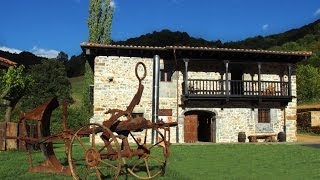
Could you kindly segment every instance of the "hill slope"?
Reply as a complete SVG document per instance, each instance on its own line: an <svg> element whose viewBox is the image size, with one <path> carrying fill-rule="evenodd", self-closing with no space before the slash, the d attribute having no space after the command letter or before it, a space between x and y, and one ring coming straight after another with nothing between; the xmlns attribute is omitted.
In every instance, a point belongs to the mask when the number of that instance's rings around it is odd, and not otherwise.
<svg viewBox="0 0 320 180"><path fill-rule="evenodd" d="M235 42L229 42L223 43L219 40L214 41L210 41L200 38L190 37L188 33L179 31L173 32L167 29L157 32L150 33L134 38L130 38L124 41L113 42L113 44L130 45L158 46L174 45L187 46L204 46L213 47L236 48L263 49L267 49L271 48L275 46L281 46L286 43L290 42L294 42L308 35L317 34L319 30L320 26L320 20L317 21L296 29L294 29L281 33L263 37L264 36L259 36L248 38L244 40Z"/></svg>

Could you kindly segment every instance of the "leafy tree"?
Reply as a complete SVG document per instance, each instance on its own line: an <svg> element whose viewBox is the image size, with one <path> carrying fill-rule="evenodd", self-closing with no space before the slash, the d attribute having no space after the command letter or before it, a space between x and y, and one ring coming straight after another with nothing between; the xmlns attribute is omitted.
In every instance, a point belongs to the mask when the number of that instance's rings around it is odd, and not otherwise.
<svg viewBox="0 0 320 180"><path fill-rule="evenodd" d="M85 76L84 80L85 82L85 86L84 90L82 94L83 95L82 98L83 98L82 111L87 112L87 117L90 117L92 114L93 113L92 110L93 107L92 106L90 94L90 85L94 84L93 83L93 74L90 67L89 63L86 63L85 66Z"/></svg>
<svg viewBox="0 0 320 180"><path fill-rule="evenodd" d="M67 76L70 77L76 77L84 75L85 69L85 65L86 61L85 56L83 53L77 56L72 56L69 61L68 60L66 64Z"/></svg>
<svg viewBox="0 0 320 180"><path fill-rule="evenodd" d="M57 58L57 60L61 61L65 64L66 64L68 60L68 56L65 52L61 51L60 51L56 58Z"/></svg>
<svg viewBox="0 0 320 180"><path fill-rule="evenodd" d="M113 1L109 0L104 0L106 1L100 0L90 0L89 15L88 21L89 35L89 42L100 43L105 44L110 43L111 39L111 27L113 16L114 7L113 7L111 3Z"/></svg>
<svg viewBox="0 0 320 180"><path fill-rule="evenodd" d="M12 112L21 98L26 94L29 87L32 83L32 79L30 75L26 75L24 71L24 66L22 65L18 67L15 67L12 66L8 68L7 72L3 72L1 76L0 77L0 95L1 95L0 99L2 99L7 102L7 106L5 116L5 121L8 122L12 119L11 118Z"/></svg>
<svg viewBox="0 0 320 180"><path fill-rule="evenodd" d="M298 101L303 102L316 100L320 98L320 76L319 69L314 67L310 65L298 65L297 68L297 86Z"/></svg>
<svg viewBox="0 0 320 180"><path fill-rule="evenodd" d="M88 21L89 37L89 42L97 43L108 44L111 42L111 27L113 16L114 8L111 3L113 1L109 0L104 0L106 1L98 0L90 0L89 15ZM83 93L83 105L82 107L84 111L88 113L89 118L92 114L92 106L90 100L89 91L90 93L90 87L93 83L93 73L88 63L89 62L86 62L85 67L85 87Z"/></svg>
<svg viewBox="0 0 320 180"><path fill-rule="evenodd" d="M56 96L61 99L66 97L70 101L72 101L70 90L71 90L71 85L67 77L65 67L62 62L55 59L45 60L40 64L35 65L31 67L30 72L31 77L34 81L33 85L30 88L28 95L24 99L23 108L29 110L35 107L53 97Z"/></svg>

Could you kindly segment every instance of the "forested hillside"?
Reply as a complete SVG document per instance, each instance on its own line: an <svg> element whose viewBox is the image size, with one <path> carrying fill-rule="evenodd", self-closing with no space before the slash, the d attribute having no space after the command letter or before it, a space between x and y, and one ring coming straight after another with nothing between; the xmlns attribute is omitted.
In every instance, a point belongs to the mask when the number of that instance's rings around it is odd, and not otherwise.
<svg viewBox="0 0 320 180"><path fill-rule="evenodd" d="M41 63L41 60L47 58L39 57L29 52L25 52L25 51L18 54L8 52L0 50L0 57L6 58L13 61L19 63L17 64L22 64L27 67L31 66L32 65Z"/></svg>
<svg viewBox="0 0 320 180"><path fill-rule="evenodd" d="M272 48L276 46L281 46L289 42L295 42L303 39L311 41L315 41L319 33L320 19L314 22L299 28L290 30L285 32L264 37L262 36L251 37L244 40L233 42L228 42L222 43L220 40L210 41L200 38L190 37L187 32L178 32L180 31L173 32L169 30L156 31L134 38L130 38L125 41L121 41L113 42L113 44L132 45L158 46L174 45L193 46L206 46L213 47L236 48L263 49L268 49Z"/></svg>
<svg viewBox="0 0 320 180"><path fill-rule="evenodd" d="M306 63L309 63L316 67L320 66L319 60L320 54L320 19L314 22L299 28L290 30L285 32L264 37L262 36L251 37L241 41L223 43L219 40L210 41L200 38L191 37L187 32L183 32L166 30L157 31L139 36L141 37L130 38L124 41L112 41L112 44L131 45L158 46L169 46L173 45L182 46L206 46L210 47L233 48L267 49L278 50L305 50L314 52L314 56ZM14 54L0 50L0 56L14 61L20 64L23 64L28 67L32 65L41 63L41 60L46 58L36 56L29 52L23 52L19 54ZM65 63L68 77L76 77L84 74L85 56L82 54L76 56L74 55Z"/></svg>

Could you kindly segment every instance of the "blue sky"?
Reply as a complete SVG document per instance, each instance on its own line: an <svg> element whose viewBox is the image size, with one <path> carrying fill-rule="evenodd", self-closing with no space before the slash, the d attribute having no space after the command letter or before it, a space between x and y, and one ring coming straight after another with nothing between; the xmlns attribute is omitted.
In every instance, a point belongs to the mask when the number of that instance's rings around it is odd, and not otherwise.
<svg viewBox="0 0 320 180"><path fill-rule="evenodd" d="M112 28L112 39L117 40L124 40L131 37L136 37L146 33L163 29L168 29L176 31L184 31L195 37L200 37L210 40L235 41L258 35L266 35L283 32L290 29L299 27L312 22L320 18L320 0L214 0L114 0L115 10ZM56 56L59 51L65 51L69 56L81 54L80 43L87 41L88 34L87 23L89 0L2 0L0 8L1 23L0 28L0 49L14 52L29 51L35 54L50 57Z"/></svg>

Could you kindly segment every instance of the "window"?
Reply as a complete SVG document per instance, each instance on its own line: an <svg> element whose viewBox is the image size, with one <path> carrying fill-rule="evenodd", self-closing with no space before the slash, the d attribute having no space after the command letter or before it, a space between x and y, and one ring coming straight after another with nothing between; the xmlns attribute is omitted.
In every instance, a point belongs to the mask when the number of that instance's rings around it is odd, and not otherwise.
<svg viewBox="0 0 320 180"><path fill-rule="evenodd" d="M270 109L258 109L258 123L270 123Z"/></svg>
<svg viewBox="0 0 320 180"><path fill-rule="evenodd" d="M143 113L132 113L132 118L143 117Z"/></svg>
<svg viewBox="0 0 320 180"><path fill-rule="evenodd" d="M171 80L172 72L163 70L162 68L160 71L160 80L164 82L171 82Z"/></svg>
<svg viewBox="0 0 320 180"><path fill-rule="evenodd" d="M90 105L93 105L94 103L94 85L90 85L89 88L89 93L90 101Z"/></svg>

